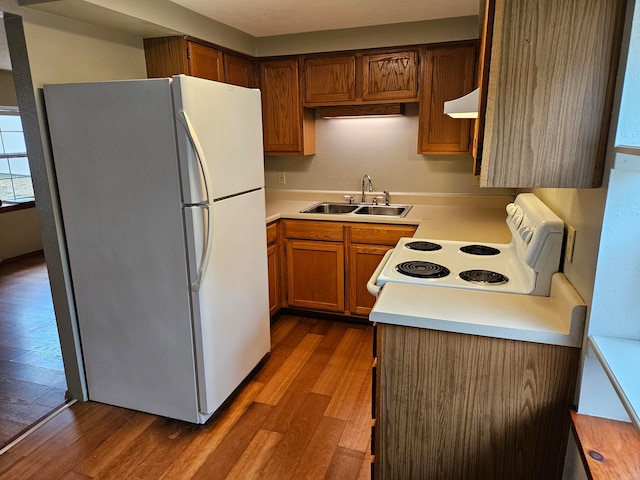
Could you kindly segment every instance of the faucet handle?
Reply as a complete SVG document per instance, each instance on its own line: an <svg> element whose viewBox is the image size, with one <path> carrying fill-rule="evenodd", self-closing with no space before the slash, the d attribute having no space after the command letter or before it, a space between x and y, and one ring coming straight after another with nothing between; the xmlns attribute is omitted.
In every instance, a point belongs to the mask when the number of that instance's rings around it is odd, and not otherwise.
<svg viewBox="0 0 640 480"><path fill-rule="evenodd" d="M384 196L385 205L389 205L390 204L389 191L386 189L385 188L383 192Z"/></svg>
<svg viewBox="0 0 640 480"><path fill-rule="evenodd" d="M385 200L387 198L384 196L375 196L372 201L372 204L375 205L379 205L379 199Z"/></svg>
<svg viewBox="0 0 640 480"><path fill-rule="evenodd" d="M344 195L343 198L348 202L346 203L353 204L354 202L354 197L351 195Z"/></svg>

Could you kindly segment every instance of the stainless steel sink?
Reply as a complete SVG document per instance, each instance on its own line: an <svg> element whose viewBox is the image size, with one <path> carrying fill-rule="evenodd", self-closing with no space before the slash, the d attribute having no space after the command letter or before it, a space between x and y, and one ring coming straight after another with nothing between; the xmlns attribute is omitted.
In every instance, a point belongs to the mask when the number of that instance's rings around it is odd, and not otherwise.
<svg viewBox="0 0 640 480"><path fill-rule="evenodd" d="M301 213L311 213L334 214L344 214L354 212L358 207L359 209L358 205L350 204L332 203L324 202L313 205L306 209L301 211Z"/></svg>
<svg viewBox="0 0 640 480"><path fill-rule="evenodd" d="M411 207L409 206L375 205L366 205L358 208L354 213L361 215L375 215L396 216L401 217L405 215Z"/></svg>
<svg viewBox="0 0 640 480"><path fill-rule="evenodd" d="M411 210L412 205L392 205L352 204L325 202L320 202L300 211L300 213L334 214L345 215L367 215L382 216L403 217Z"/></svg>

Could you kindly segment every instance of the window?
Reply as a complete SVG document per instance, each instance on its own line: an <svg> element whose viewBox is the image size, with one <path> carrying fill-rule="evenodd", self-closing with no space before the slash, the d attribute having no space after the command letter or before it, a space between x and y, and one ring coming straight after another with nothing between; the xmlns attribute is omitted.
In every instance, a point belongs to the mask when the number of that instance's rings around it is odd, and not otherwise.
<svg viewBox="0 0 640 480"><path fill-rule="evenodd" d="M0 201L5 202L18 202L34 200L34 194L20 115L17 107L0 107Z"/></svg>

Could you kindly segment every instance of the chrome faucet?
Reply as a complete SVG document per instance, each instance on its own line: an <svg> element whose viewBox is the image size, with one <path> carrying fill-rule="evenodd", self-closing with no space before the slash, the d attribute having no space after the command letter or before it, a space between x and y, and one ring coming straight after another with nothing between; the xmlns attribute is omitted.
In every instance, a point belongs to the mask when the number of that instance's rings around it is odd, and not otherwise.
<svg viewBox="0 0 640 480"><path fill-rule="evenodd" d="M371 177L367 174L365 174L362 179L362 192L361 203L365 203L365 180L369 181L368 182L368 192L373 192L373 187Z"/></svg>

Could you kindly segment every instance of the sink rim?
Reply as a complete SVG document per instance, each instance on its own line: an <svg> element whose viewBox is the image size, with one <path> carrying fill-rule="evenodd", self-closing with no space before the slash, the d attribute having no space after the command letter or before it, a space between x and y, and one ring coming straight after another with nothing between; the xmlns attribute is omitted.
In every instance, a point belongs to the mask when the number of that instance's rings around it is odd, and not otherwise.
<svg viewBox="0 0 640 480"><path fill-rule="evenodd" d="M298 213L309 214L334 215L347 216L357 216L361 218L369 216L383 217L404 218L414 205L406 204L395 204L383 205L368 203L346 203L325 201L321 201L303 209ZM349 210L344 212L327 212L318 208L324 206L354 207L353 210ZM386 209L396 209L400 213L381 213Z"/></svg>

